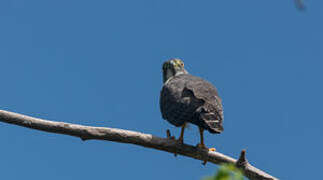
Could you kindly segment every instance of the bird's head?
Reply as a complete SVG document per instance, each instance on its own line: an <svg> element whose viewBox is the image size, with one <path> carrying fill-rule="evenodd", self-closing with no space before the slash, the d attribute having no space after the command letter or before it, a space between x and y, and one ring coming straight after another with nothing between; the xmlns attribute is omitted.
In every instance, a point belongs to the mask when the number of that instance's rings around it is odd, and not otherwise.
<svg viewBox="0 0 323 180"><path fill-rule="evenodd" d="M184 65L183 61L179 59L173 58L163 63L163 68L162 66L163 74L163 81L164 83L170 78L177 75L183 74L187 74L188 72L184 69Z"/></svg>

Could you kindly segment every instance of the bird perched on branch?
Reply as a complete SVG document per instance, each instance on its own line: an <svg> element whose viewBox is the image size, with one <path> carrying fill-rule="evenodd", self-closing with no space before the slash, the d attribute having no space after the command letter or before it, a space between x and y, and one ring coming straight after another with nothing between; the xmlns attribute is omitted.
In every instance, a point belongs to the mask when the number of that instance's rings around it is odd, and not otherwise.
<svg viewBox="0 0 323 180"><path fill-rule="evenodd" d="M224 130L222 125L223 117L223 112L222 103L216 88L209 82L190 74L185 70L183 61L179 59L170 59L164 63L162 68L163 72L163 85L160 96L160 108L163 119L166 119L170 123L178 127L181 127L181 134L177 141L183 143L184 130L187 124L190 123L197 125L199 128L200 138L200 142L196 147L206 149L203 137L203 131L207 130L211 133L220 133ZM215 148L210 148L209 151L215 151Z"/></svg>

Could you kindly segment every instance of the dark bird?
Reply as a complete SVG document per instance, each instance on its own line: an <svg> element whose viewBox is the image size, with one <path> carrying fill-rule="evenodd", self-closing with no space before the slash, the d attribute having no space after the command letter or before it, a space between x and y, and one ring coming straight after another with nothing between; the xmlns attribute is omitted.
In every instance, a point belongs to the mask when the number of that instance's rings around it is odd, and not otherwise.
<svg viewBox="0 0 323 180"><path fill-rule="evenodd" d="M181 134L177 141L183 143L184 130L187 124L190 123L198 126L200 134L200 143L196 146L204 149L206 148L203 137L203 131L207 130L211 133L221 133L223 130L222 121L223 123L223 109L221 100L215 87L207 81L190 74L185 70L183 61L179 59L170 59L164 63L162 68L163 72L163 85L160 96L160 108L163 119L176 126L181 128ZM210 148L209 151L215 151L215 148Z"/></svg>

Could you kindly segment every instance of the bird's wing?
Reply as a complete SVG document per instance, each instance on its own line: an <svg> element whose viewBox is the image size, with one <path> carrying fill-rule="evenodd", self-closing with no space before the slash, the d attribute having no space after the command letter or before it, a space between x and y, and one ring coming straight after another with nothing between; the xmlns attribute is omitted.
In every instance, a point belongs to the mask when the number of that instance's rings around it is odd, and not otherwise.
<svg viewBox="0 0 323 180"><path fill-rule="evenodd" d="M199 121L200 119L202 124L201 124L204 128L209 130L211 132L215 133L219 133L224 130L223 129L222 125L223 117L223 109L221 100L219 96L216 88L210 83L209 82L202 79L191 75L189 76L184 77L189 79L186 83L183 94L186 90L187 94L191 93L191 98L194 105L194 101L201 100L203 100L203 105L198 108L196 112L199 116Z"/></svg>
<svg viewBox="0 0 323 180"><path fill-rule="evenodd" d="M215 100L217 96L218 98L219 96L216 87L207 81L195 76L193 76L191 75L189 82L188 80L185 87L193 91L194 94L196 98L207 100Z"/></svg>

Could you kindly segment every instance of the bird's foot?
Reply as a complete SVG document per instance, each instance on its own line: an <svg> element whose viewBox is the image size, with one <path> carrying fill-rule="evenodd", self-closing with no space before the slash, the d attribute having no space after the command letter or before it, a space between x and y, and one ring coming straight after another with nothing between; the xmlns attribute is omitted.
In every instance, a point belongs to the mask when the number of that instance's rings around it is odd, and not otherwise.
<svg viewBox="0 0 323 180"><path fill-rule="evenodd" d="M215 148L208 148L204 145L206 144L197 144L197 148L204 149L202 150L207 150L213 152L217 151L216 150ZM204 160L202 163L202 165L206 165L207 161L208 160Z"/></svg>
<svg viewBox="0 0 323 180"><path fill-rule="evenodd" d="M197 144L196 147L202 149L207 150L213 152L217 151L216 150L216 148L208 148L204 145L206 144Z"/></svg>
<svg viewBox="0 0 323 180"><path fill-rule="evenodd" d="M207 146L206 148L205 144L197 144L196 147L202 149L207 149Z"/></svg>

